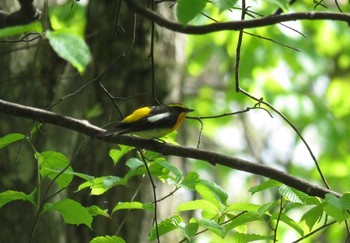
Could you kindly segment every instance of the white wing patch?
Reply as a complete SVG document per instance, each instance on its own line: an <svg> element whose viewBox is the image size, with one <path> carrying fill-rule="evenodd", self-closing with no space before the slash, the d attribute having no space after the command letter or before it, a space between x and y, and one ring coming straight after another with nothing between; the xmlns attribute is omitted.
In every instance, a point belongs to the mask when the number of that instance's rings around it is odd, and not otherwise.
<svg viewBox="0 0 350 243"><path fill-rule="evenodd" d="M158 121L162 119L170 116L170 113L168 112L164 112L166 113L163 113L151 116L147 118L148 121L152 123Z"/></svg>

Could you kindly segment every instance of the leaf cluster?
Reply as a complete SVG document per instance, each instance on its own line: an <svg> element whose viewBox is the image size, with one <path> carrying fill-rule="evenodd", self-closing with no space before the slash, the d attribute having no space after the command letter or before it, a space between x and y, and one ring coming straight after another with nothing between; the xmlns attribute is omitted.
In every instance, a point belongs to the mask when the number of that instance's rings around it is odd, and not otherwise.
<svg viewBox="0 0 350 243"><path fill-rule="evenodd" d="M349 194L344 194L340 199L330 194L323 200L308 195L271 179L263 182L249 189L252 195L266 191L277 191L279 195L276 199L260 205L244 202L228 202L228 194L218 184L201 178L197 172L185 173L169 161L153 152L146 152L147 163L136 157L128 159L126 163L129 170L123 177L111 176L96 177L74 171L67 157L61 153L53 151L34 152L34 157L37 161L40 175L38 186L31 193L9 190L0 193L0 207L17 200L21 200L31 203L34 207L39 208L39 216L44 218L46 213L55 211L61 215L66 223L78 225L83 224L91 229L93 220L97 216L109 218L116 212L120 210L141 210L154 211L156 204L175 194L179 190L183 190L197 194L199 198L179 203L172 214L153 228L149 236L149 240L154 240L173 231L177 231L185 240L192 240L197 236L206 232L210 232L220 238L243 242L248 242L258 240L272 240L277 231L276 224L281 222L295 231L300 238L306 237L316 227L322 227L321 218L325 219L325 223L334 220L340 223L349 218L350 200ZM76 189L76 193L89 188L91 196L100 196L115 187L128 185L130 179L134 177L142 177L147 174L146 167L148 167L152 177L156 178L162 183L166 183L174 187L174 191L167 196L155 202L141 202L137 201L121 202L116 202L111 211L101 208L96 205L84 205L72 199L64 197L54 202L50 202L51 195L42 194L40 182L47 179L56 184L59 192L70 186L74 178L82 181ZM134 148L123 146L119 149L112 149L110 153L113 163L117 163ZM8 134L0 139L0 143L2 148L27 138L21 134ZM110 236L100 236L91 240L91 242L124 242L120 237ZM296 208L305 208L305 214L298 219L293 218L291 212ZM260 227L265 234L250 234L250 227ZM188 212L196 216L188 217ZM308 228L303 227L303 221Z"/></svg>

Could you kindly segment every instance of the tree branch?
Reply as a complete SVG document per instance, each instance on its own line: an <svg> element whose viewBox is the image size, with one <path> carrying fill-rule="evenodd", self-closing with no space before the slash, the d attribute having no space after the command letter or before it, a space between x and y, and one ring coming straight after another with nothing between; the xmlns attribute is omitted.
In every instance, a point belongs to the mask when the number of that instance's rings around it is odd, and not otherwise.
<svg viewBox="0 0 350 243"><path fill-rule="evenodd" d="M33 5L33 0L18 0L18 1L20 5L20 9L19 10L12 13L9 13L4 11L0 11L0 28L10 26L27 24L38 19L40 19L41 15L41 11Z"/></svg>
<svg viewBox="0 0 350 243"><path fill-rule="evenodd" d="M163 143L153 140L149 140L131 136L120 136L103 138L104 141L117 144L122 144L152 151L158 152L164 155L171 155L196 159L205 161L213 165L219 164L234 169L270 178L281 182L284 184L301 191L311 196L316 196L324 198L327 193L332 193L338 197L342 195L338 193L327 189L307 182L303 180L290 175L287 173L268 166L229 156L214 152L193 148L172 145L167 143ZM59 115L55 113L32 107L17 104L5 101L0 99L0 112L10 115L18 117L28 118L39 122L52 124L82 133L89 136L94 137L105 130L90 124L88 121L75 119L70 117Z"/></svg>
<svg viewBox="0 0 350 243"><path fill-rule="evenodd" d="M350 14L331 12L303 12L286 14L278 15L272 15L265 17L247 20L237 21L221 22L198 26L192 25L183 25L166 19L156 13L155 12L141 6L133 0L124 0L130 10L159 25L173 31L188 34L199 34L197 35L227 30L238 30L273 25L278 23L291 21L302 20L330 20L347 22L350 26Z"/></svg>

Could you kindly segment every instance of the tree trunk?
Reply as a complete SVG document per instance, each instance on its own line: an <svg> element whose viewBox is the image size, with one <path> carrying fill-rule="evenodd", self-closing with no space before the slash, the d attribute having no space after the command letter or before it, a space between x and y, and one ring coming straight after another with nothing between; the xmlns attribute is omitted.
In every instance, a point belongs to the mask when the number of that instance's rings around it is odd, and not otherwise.
<svg viewBox="0 0 350 243"><path fill-rule="evenodd" d="M73 93L108 69L106 76L70 98L66 98L51 109L57 113L82 119L87 119L92 123L99 125L122 119L116 108L101 87L99 81L114 97L121 97L116 102L124 115L142 105L157 104L152 95L152 72L150 58L151 23L142 19L136 18L134 33L133 15L123 4L118 15L118 1L92 0L88 3L86 36L94 59L89 68L83 76L79 76L75 70L52 51L46 40L24 43L1 43L0 59L1 69L0 81L2 85L0 95L3 99L41 108L46 108L68 94ZM52 150L65 154L72 162L72 166L75 171L97 176L109 175L122 176L126 173L126 166L120 162L115 168L108 154L110 146L70 131L48 125L44 125L31 139L32 146L25 142L7 148L1 151L0 162L0 191L15 190L30 193L37 185L37 163L34 157L33 146L37 152ZM113 235L117 233L128 242L138 242L147 241L147 234L152 228L153 214L140 211L133 211L129 213L124 212L113 215L113 221L102 217L95 217L92 230L85 226L66 225L59 214L45 213L39 219L32 242L87 242L98 235ZM102 208L111 210L116 203L131 200L135 193L135 189L141 185L141 193L137 194L135 200L152 201L152 191L148 180L135 181L132 186L114 188L100 197L90 196L88 190L74 193L81 181L76 180L62 193L54 197L51 201L56 201L63 197L68 196L78 201L84 206L97 205ZM28 242L34 221L37 209L28 203L19 201L6 205L0 209L0 217L7 227L0 227L0 242ZM173 38L166 33L156 31L154 54L156 58L155 74L157 91L156 96L161 101L165 99L172 80L168 78L173 72L175 52ZM34 122L6 116L5 119L1 119L0 135L15 132L28 134L34 126ZM6 11L13 11L12 1L6 0L0 7L8 7ZM98 115L89 115L93 109L98 110ZM125 224L119 230L119 226L126 216ZM44 192L47 185L46 180L42 186ZM119 57L118 61L108 68L114 60ZM54 193L57 188L53 188L48 195ZM119 18L119 27L115 22ZM28 47L36 43L37 47Z"/></svg>

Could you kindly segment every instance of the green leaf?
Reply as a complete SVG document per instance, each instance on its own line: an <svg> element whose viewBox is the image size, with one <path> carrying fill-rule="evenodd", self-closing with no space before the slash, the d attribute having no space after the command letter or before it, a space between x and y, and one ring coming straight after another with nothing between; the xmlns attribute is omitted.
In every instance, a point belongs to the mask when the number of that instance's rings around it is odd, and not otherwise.
<svg viewBox="0 0 350 243"><path fill-rule="evenodd" d="M287 200L294 203L303 203L303 202L299 196L300 194L302 197L301 192L298 196L298 191L289 187L285 185L281 185L279 188L279 192L281 196L282 196ZM306 196L303 197L307 198L306 197Z"/></svg>
<svg viewBox="0 0 350 243"><path fill-rule="evenodd" d="M198 223L191 223L187 224L183 223L179 223L179 228L181 232L181 234L189 240L190 240L195 236L197 232L199 227Z"/></svg>
<svg viewBox="0 0 350 243"><path fill-rule="evenodd" d="M178 3L176 11L177 17L180 23L184 25L185 25L190 21L196 17L205 7L207 2L207 0L179 0Z"/></svg>
<svg viewBox="0 0 350 243"><path fill-rule="evenodd" d="M46 34L50 44L56 53L62 58L67 61L78 70L80 74L83 74L85 70L91 59L90 49L83 38L77 35L69 33L54 31L47 31Z"/></svg>
<svg viewBox="0 0 350 243"><path fill-rule="evenodd" d="M5 147L9 145L25 138L25 135L18 133L10 133L12 134L8 134L0 138L0 148L1 148Z"/></svg>
<svg viewBox="0 0 350 243"><path fill-rule="evenodd" d="M89 242L92 243L125 243L125 240L120 237L114 236L110 236L106 235L108 236L99 236L94 238Z"/></svg>
<svg viewBox="0 0 350 243"><path fill-rule="evenodd" d="M267 179L269 180L265 181L258 185L250 188L249 191L250 193L251 191L252 195L256 193L257 192L263 191L264 190L269 189L273 187L277 187L282 185L283 184L279 182L271 179Z"/></svg>
<svg viewBox="0 0 350 243"><path fill-rule="evenodd" d="M269 210L277 205L281 204L280 203L280 200L277 200L261 205L259 209L258 208L258 213L262 215L266 213Z"/></svg>
<svg viewBox="0 0 350 243"><path fill-rule="evenodd" d="M50 205L46 206L45 211L58 211L63 217L65 222L71 224L84 224L91 228L91 224L93 219L89 212L87 208L83 207L81 204L76 201L69 199L65 198L52 205Z"/></svg>
<svg viewBox="0 0 350 243"><path fill-rule="evenodd" d="M225 210L225 212L236 211L243 211L258 212L260 205L253 204L245 202L239 202L229 205Z"/></svg>
<svg viewBox="0 0 350 243"><path fill-rule="evenodd" d="M273 235L269 236L253 234L248 234L236 232L233 235L233 239L232 243L243 243L255 241L260 241L265 240L265 242L270 242L274 237Z"/></svg>
<svg viewBox="0 0 350 243"><path fill-rule="evenodd" d="M69 166L69 161L67 157L63 154L58 152L52 151L45 151L41 153L36 153L36 157L38 160L40 167L40 173L42 177L48 177L52 180L56 180L55 181L61 189L69 185L73 178L73 174L72 176L73 171L71 166Z"/></svg>
<svg viewBox="0 0 350 243"><path fill-rule="evenodd" d="M196 220L199 225L200 226L209 230L217 235L222 238L226 237L225 236L225 232L223 228L216 222L214 220L202 219L198 219Z"/></svg>
<svg viewBox="0 0 350 243"><path fill-rule="evenodd" d="M330 216L332 217L339 222L341 222L349 218L350 216L348 210L349 212L349 193L345 194L341 198L337 198L335 195L331 194L326 194L324 207L324 211Z"/></svg>
<svg viewBox="0 0 350 243"><path fill-rule="evenodd" d="M345 210L350 210L350 193L345 193L340 199L342 206L344 209Z"/></svg>
<svg viewBox="0 0 350 243"><path fill-rule="evenodd" d="M217 206L209 201L205 200L193 200L195 201L190 201L181 203L177 208L177 212L192 210L203 209L215 212L216 215L218 213L218 209Z"/></svg>
<svg viewBox="0 0 350 243"><path fill-rule="evenodd" d="M340 198L339 198L332 194L326 194L325 199L326 202L333 207L339 210L343 210L343 208Z"/></svg>
<svg viewBox="0 0 350 243"><path fill-rule="evenodd" d="M196 188L196 191L200 194L203 199L210 202L216 206L216 208L221 209L222 205L220 203L218 198L209 188L204 185L200 183L198 183L195 188Z"/></svg>
<svg viewBox="0 0 350 243"><path fill-rule="evenodd" d="M178 228L180 222L182 222L182 218L178 215L175 215L163 221L158 224L158 230L159 236L161 236ZM155 240L157 237L156 229L157 228L153 227L152 231L149 237L149 240Z"/></svg>
<svg viewBox="0 0 350 243"><path fill-rule="evenodd" d="M26 194L22 192L10 190L0 193L0 208L6 204L13 201L17 200L28 201L34 204L34 198L36 191L35 189L31 194Z"/></svg>
<svg viewBox="0 0 350 243"><path fill-rule="evenodd" d="M182 171L175 166L173 166L175 165L166 160L162 159L161 160L157 162L157 163L161 165L165 168L169 170L171 173L175 175L175 181L177 182L181 182L179 181L183 178L183 174Z"/></svg>
<svg viewBox="0 0 350 243"><path fill-rule="evenodd" d="M322 205L317 205L305 213L303 215L300 221L305 221L305 222L309 229L311 231L316 222L320 219L323 213L323 210Z"/></svg>
<svg viewBox="0 0 350 243"><path fill-rule="evenodd" d="M100 195L104 193L110 189L115 186L124 185L126 184L126 180L122 178L115 176L102 176L104 177L99 177L95 178L91 181L88 181L83 183L78 187L77 191L79 191L85 188L90 187L91 190L90 194L93 195Z"/></svg>
<svg viewBox="0 0 350 243"><path fill-rule="evenodd" d="M43 30L42 26L40 21L35 21L25 25L18 25L4 28L0 28L0 38L3 38L20 34L23 34L33 32L41 33Z"/></svg>
<svg viewBox="0 0 350 243"><path fill-rule="evenodd" d="M146 204L139 202L133 201L135 202L120 202L113 208L112 212L114 213L115 211L129 209L134 209L149 210L153 210L153 205L150 203L146 203Z"/></svg>
<svg viewBox="0 0 350 243"><path fill-rule="evenodd" d="M195 185L200 181L198 173L194 172L190 172L181 182L180 185L185 188L191 190L195 190Z"/></svg>
<svg viewBox="0 0 350 243"><path fill-rule="evenodd" d="M192 210L202 210L202 217L207 219L211 219L218 216L219 212L219 210L216 205L206 200L193 200L195 201L190 201L182 203L177 207L177 212Z"/></svg>
<svg viewBox="0 0 350 243"><path fill-rule="evenodd" d="M247 212L237 217L233 220L229 222L229 223L225 225L225 231L227 232L239 226L244 225L249 222L256 221L260 221L262 220L262 216L260 214L253 212Z"/></svg>
<svg viewBox="0 0 350 243"><path fill-rule="evenodd" d="M236 4L237 0L212 0L213 4L214 4L219 7L219 10L222 11L226 10L231 8Z"/></svg>
<svg viewBox="0 0 350 243"><path fill-rule="evenodd" d="M92 181L95 177L92 176L87 174L77 172L73 172L72 170L72 173L73 175L83 179L87 181ZM69 173L68 171L67 173Z"/></svg>
<svg viewBox="0 0 350 243"><path fill-rule="evenodd" d="M56 5L48 7L49 13L50 23L53 30L58 30L61 32L71 33L76 34L82 37L84 36L87 19L86 14L86 7L80 4L76 4L72 9L70 1L64 4Z"/></svg>
<svg viewBox="0 0 350 243"><path fill-rule="evenodd" d="M123 157L129 152L135 148L132 147L123 145L119 145L120 148L118 149L112 149L109 151L109 155L112 159L115 166L119 161Z"/></svg>
<svg viewBox="0 0 350 243"><path fill-rule="evenodd" d="M42 123L40 123L36 122L33 127L30 133L30 137L31 139L34 135L35 133L36 135L37 131L39 131L41 126L44 124Z"/></svg>
<svg viewBox="0 0 350 243"><path fill-rule="evenodd" d="M140 160L136 158L131 158L127 160L126 164L130 169L131 170L135 170L139 168L140 166L144 166L144 165L143 161Z"/></svg>
<svg viewBox="0 0 350 243"><path fill-rule="evenodd" d="M109 217L109 213L108 215L107 210L108 209L104 210L99 207L95 205L91 206L86 208L88 211L90 215L95 216L100 216Z"/></svg>
<svg viewBox="0 0 350 243"><path fill-rule="evenodd" d="M228 195L220 186L213 182L201 179L199 185L203 185L212 193L216 200L219 200L222 204L226 205L227 203ZM197 186L196 189L197 191ZM202 196L204 199L203 195Z"/></svg>
<svg viewBox="0 0 350 243"><path fill-rule="evenodd" d="M304 235L304 231L303 230L294 220L289 217L284 213L283 214L282 212L279 217L279 213L278 211L271 216L271 220L277 220L277 218L280 217L280 221L283 222L288 225L296 231L302 236Z"/></svg>
<svg viewBox="0 0 350 243"><path fill-rule="evenodd" d="M348 95L350 91L350 85L348 81L348 77L343 78L345 79L341 79L339 78L335 79L329 84L327 92L326 97L328 101L327 104L329 104L330 108L329 108L335 116L336 118L340 118L344 117L349 116L350 110L350 101L348 97Z"/></svg>

